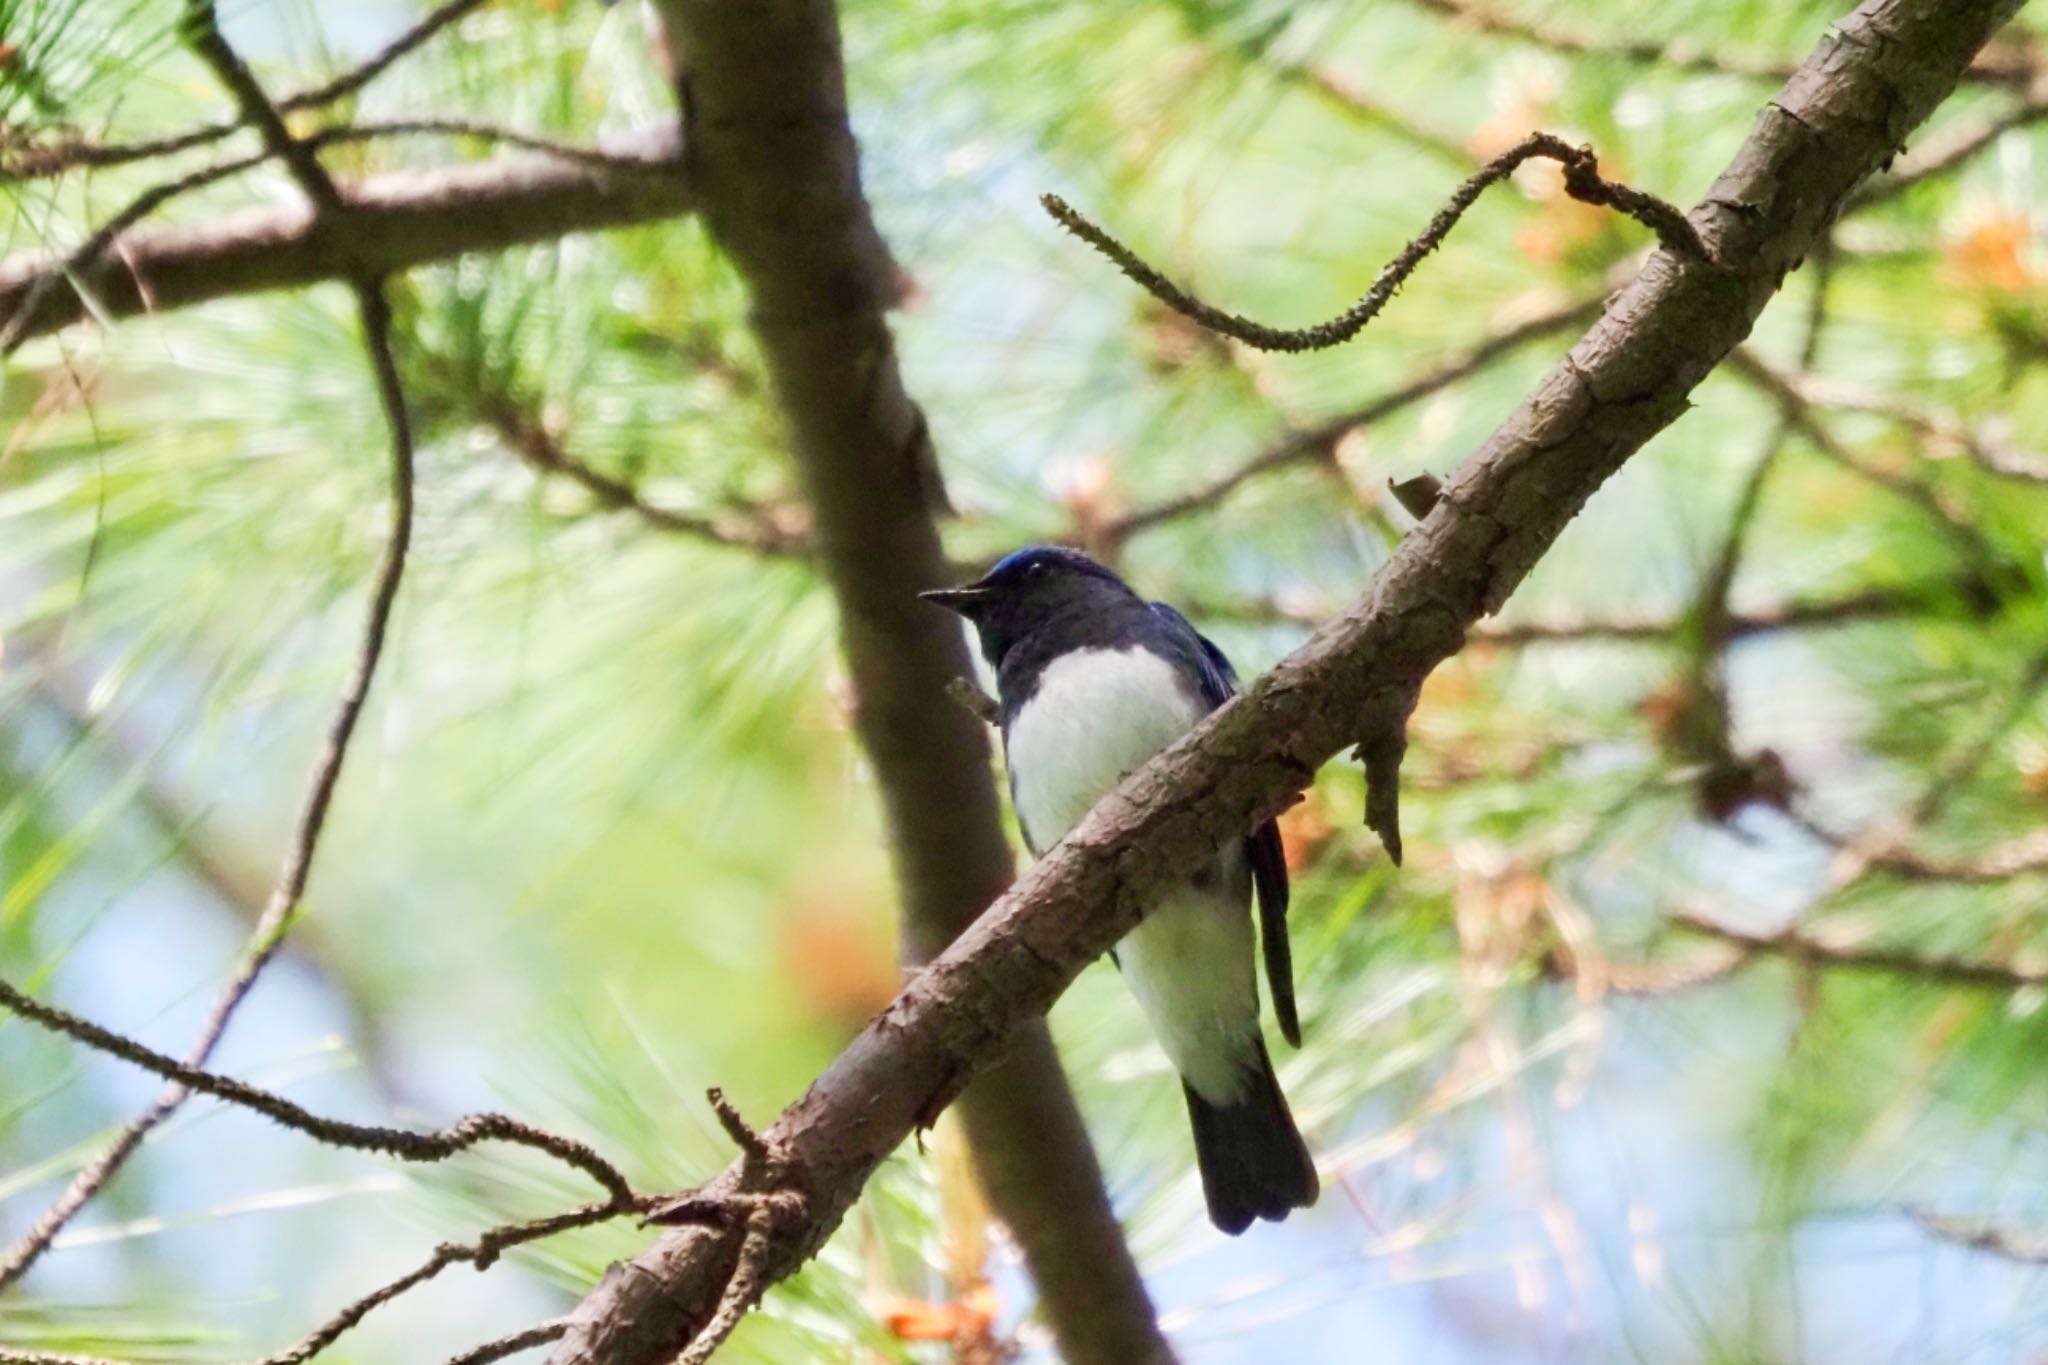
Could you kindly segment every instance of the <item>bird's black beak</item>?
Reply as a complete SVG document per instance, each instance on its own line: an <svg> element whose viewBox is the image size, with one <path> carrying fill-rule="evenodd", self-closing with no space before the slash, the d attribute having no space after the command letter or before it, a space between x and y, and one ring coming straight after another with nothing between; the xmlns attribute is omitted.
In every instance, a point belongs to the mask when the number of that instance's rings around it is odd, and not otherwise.
<svg viewBox="0 0 2048 1365"><path fill-rule="evenodd" d="M924 591L918 594L921 599L952 611L971 619L976 605L988 599L992 594L990 589L973 584L962 587Z"/></svg>

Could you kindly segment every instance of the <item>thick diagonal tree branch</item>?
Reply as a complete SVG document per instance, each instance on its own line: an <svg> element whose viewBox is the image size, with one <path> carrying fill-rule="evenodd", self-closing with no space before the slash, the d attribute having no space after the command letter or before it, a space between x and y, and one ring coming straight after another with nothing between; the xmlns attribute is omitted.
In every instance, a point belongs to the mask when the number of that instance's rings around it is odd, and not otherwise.
<svg viewBox="0 0 2048 1365"><path fill-rule="evenodd" d="M468 254L555 240L574 233L660 221L690 212L694 202L684 177L673 172L680 150L673 128L608 141L601 149L610 165L539 152L432 170L391 172L336 186L343 206L334 231L316 231L316 214L305 204L253 209L191 227L134 230L117 236L97 262L66 280L66 250L38 249L0 259L0 332L20 341L56 331L96 313L110 320L178 309L219 298L345 279L362 272L386 275ZM633 161L647 168L620 169Z"/></svg>
<svg viewBox="0 0 2048 1365"><path fill-rule="evenodd" d="M669 51L687 54L689 70L677 74L688 119L686 171L708 227L750 286L753 318L813 519L811 550L837 604L858 735L873 765L900 889L905 956L922 963L972 923L1010 883L1016 865L1001 824L985 729L946 696L947 685L970 670L961 630L914 595L951 577L931 511L942 499L925 419L903 385L884 311L897 300L899 276L865 203L847 108L836 12L830 0L784 0L745 6L665 0L658 6ZM1045 1027L1031 1020L961 1102L961 1118L989 1201L1021 1247L1063 1357L1074 1365L1148 1365L1172 1360L1140 1276L1121 1235L1091 1144Z"/></svg>
<svg viewBox="0 0 2048 1365"><path fill-rule="evenodd" d="M1037 1021L1076 975L1138 921L1154 894L1291 799L1325 760L1385 726L1481 616L1497 609L1602 483L1685 409L1689 392L1744 338L1783 279L1820 240L1850 193L1940 101L2019 0L1868 0L1828 35L1762 114L1734 160L1691 215L1709 258L1659 250L1569 354L1450 481L1437 508L1382 569L1364 596L1286 660L1119 787L901 994L763 1136L804 1212L778 1229L762 1278L782 1278L820 1247L878 1163L1023 1027ZM676 1228L628 1265L616 1266L577 1310L553 1358L560 1365L635 1365L671 1359L722 1304L737 1251L732 1227ZM762 56L837 50L801 21L828 14L822 6L790 5L773 23L753 17ZM706 1197L759 1195L737 1165L707 1186ZM769 292L761 312L796 333L784 345L813 335ZM714 48L689 44L710 73ZM946 724L937 698L926 724Z"/></svg>

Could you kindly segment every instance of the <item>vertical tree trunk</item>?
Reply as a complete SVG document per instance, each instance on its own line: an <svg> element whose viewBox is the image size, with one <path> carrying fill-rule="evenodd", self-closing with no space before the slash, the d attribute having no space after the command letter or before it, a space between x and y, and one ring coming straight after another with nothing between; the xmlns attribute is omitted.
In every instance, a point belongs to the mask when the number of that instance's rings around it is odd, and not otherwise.
<svg viewBox="0 0 2048 1365"><path fill-rule="evenodd" d="M945 692L970 664L958 624L915 599L916 591L943 583L948 569L931 511L939 493L924 417L904 388L884 314L897 292L897 272L864 201L846 103L836 8L827 0L739 4L661 0L662 35L679 75L688 174L707 226L752 288L753 315L813 513L819 562L837 601L858 733L874 766L902 897L905 953L920 962L947 944L1009 885L1015 860L1001 828L985 729ZM1076 1365L1144 1365L1173 1359L1102 1185L1098 1164L1044 1025L1020 1031L1001 1060L965 1091L958 1106L986 1193L1023 1250L1063 1357Z"/></svg>

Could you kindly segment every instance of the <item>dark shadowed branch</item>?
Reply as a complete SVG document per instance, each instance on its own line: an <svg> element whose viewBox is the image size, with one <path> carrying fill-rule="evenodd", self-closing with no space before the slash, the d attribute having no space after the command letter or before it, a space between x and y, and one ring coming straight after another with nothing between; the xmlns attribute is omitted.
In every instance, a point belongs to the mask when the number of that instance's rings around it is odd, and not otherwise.
<svg viewBox="0 0 2048 1365"><path fill-rule="evenodd" d="M102 243L87 268L71 270L73 252L39 248L0 258L0 333L16 342L51 333L94 315L111 320L187 307L210 300L349 278L362 271L384 275L469 254L555 240L574 233L659 221L687 214L694 202L677 168L681 145L672 127L622 137L598 147L596 160L572 159L549 150L448 167L392 172L337 186L346 207L346 233L319 233L313 213L303 204L251 209L185 228L126 230L161 204L151 203ZM211 182L256 165L267 153L194 172Z"/></svg>
<svg viewBox="0 0 2048 1365"><path fill-rule="evenodd" d="M837 606L856 732L872 765L901 898L903 954L915 963L933 956L980 915L1011 880L1016 863L1003 831L986 730L946 696L949 683L971 671L960 625L914 595L951 579L932 512L945 504L926 418L905 388L885 313L899 299L901 278L862 194L833 5L815 0L780 0L746 7L667 0L658 7L670 51L689 54L690 168L705 224L750 288L753 320L810 514L812 554ZM1102 1182L1101 1170L1046 1029L1034 1020L961 1100L960 1114L981 1185L1021 1251L1062 1357L1076 1365L1152 1365L1172 1358ZM754 1199L726 1227L699 1231L727 1249L726 1283L737 1265L764 1287L782 1274L779 1250L791 1236L787 1212ZM751 1283L744 1294L714 1293L693 1326L727 1328L756 1297ZM767 1220L774 1220L774 1261L758 1265Z"/></svg>

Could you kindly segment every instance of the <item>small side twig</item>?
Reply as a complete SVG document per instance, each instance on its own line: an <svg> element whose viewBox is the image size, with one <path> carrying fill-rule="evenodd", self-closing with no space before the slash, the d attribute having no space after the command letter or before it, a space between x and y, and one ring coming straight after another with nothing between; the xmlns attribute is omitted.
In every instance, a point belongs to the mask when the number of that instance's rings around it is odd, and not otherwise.
<svg viewBox="0 0 2048 1365"><path fill-rule="evenodd" d="M2026 1236L2001 1229L1988 1222L1964 1219L1919 1208L1907 1209L1908 1215L1926 1231L1937 1238L2011 1261L2029 1265L2048 1265L2048 1239Z"/></svg>
<svg viewBox="0 0 2048 1365"><path fill-rule="evenodd" d="M1888 174L1873 180L1852 198L1844 213L1850 213L1893 200L1917 185L1959 169L2009 133L2048 119L2048 100L2029 98L1995 115L1957 128L1901 157Z"/></svg>
<svg viewBox="0 0 2048 1365"><path fill-rule="evenodd" d="M2003 557L1984 535L1971 516L1935 484L1919 474L1886 469L1863 458L1841 441L1816 411L1809 399L1746 345L1735 349L1728 358L1728 368L1775 402L1791 425L1825 458L1867 482L1920 509L1939 524L1960 554L1989 578L1996 578Z"/></svg>
<svg viewBox="0 0 2048 1365"><path fill-rule="evenodd" d="M1210 482L1105 523L1095 534L1102 544L1119 545L1137 533L1215 505L1245 485L1272 472L1314 460L1328 460L1339 443L1352 432L1363 430L1479 373L1529 343L1583 325L1596 315L1603 301L1598 295L1585 297L1503 329L1395 389L1325 421L1288 432Z"/></svg>
<svg viewBox="0 0 2048 1365"><path fill-rule="evenodd" d="M1621 212L1650 228L1666 248L1705 262L1713 258L1682 211L1662 199L1602 177L1590 147L1574 147L1553 135L1538 132L1487 163L1460 184L1424 231L1383 268L1366 294L1344 312L1323 323L1294 329L1277 328L1216 308L1175 285L1123 243L1054 194L1042 195L1041 203L1057 222L1112 261L1121 271L1165 305L1213 331L1262 350L1294 352L1331 348L1353 338L1381 311L1422 261L1439 247L1464 214L1487 188L1505 179L1529 159L1551 159L1563 165L1565 190L1575 199Z"/></svg>
<svg viewBox="0 0 2048 1365"><path fill-rule="evenodd" d="M557 1340L565 1334L569 1323L566 1316L549 1320L506 1335L450 1358L444 1365L485 1365L521 1351Z"/></svg>
<svg viewBox="0 0 2048 1365"><path fill-rule="evenodd" d="M714 1313L677 1359L677 1365L703 1365L731 1334L765 1288L776 1238L785 1226L802 1225L809 1205L789 1163L764 1140L717 1088L711 1088L707 1097L720 1124L741 1152L740 1189L711 1193L700 1190L654 1205L643 1221L650 1225L690 1224L740 1230L740 1244Z"/></svg>
<svg viewBox="0 0 2048 1365"><path fill-rule="evenodd" d="M718 1086L707 1091L707 1098L723 1129L743 1154L745 1168L757 1174L764 1173L772 1159L770 1151L763 1139L747 1122Z"/></svg>
<svg viewBox="0 0 2048 1365"><path fill-rule="evenodd" d="M1387 480L1387 489L1409 515L1419 521L1427 518L1441 500L1443 483L1433 475L1424 473L1404 481Z"/></svg>
<svg viewBox="0 0 2048 1365"><path fill-rule="evenodd" d="M1395 866L1402 864L1403 848L1399 817L1400 769L1407 748L1406 723L1417 698L1412 691L1408 695L1373 708L1365 733L1356 746L1356 755L1364 767L1366 783L1365 823L1379 838Z"/></svg>
<svg viewBox="0 0 2048 1365"><path fill-rule="evenodd" d="M188 44L234 98L243 122L254 127L271 154L283 160L293 177L320 213L339 213L343 206L335 184L320 164L314 148L294 136L245 63L221 35L213 0L187 0L183 23Z"/></svg>
<svg viewBox="0 0 2048 1365"><path fill-rule="evenodd" d="M532 1220L493 1228L468 1243L443 1243L420 1265L349 1303L298 1343L255 1364L260 1365L301 1365L319 1355L381 1306L400 1297L454 1265L468 1263L480 1271L487 1269L508 1249L572 1230L609 1221L644 1207L647 1201L638 1196L630 1200L611 1199Z"/></svg>
<svg viewBox="0 0 2048 1365"><path fill-rule="evenodd" d="M104 144L75 139L34 147L0 168L0 181L47 177L75 168L116 166L168 156L205 146L229 137L243 125L239 120L209 125L133 143ZM486 0L447 0L355 67L324 83L277 100L275 108L287 114L325 107L366 87L392 65L483 4Z"/></svg>
<svg viewBox="0 0 2048 1365"><path fill-rule="evenodd" d="M1000 720L1000 708L995 699L991 697L972 679L965 677L957 677L947 684L947 696L987 725L997 725Z"/></svg>
<svg viewBox="0 0 2048 1365"><path fill-rule="evenodd" d="M1919 954L1908 950L1840 945L1795 927L1775 933L1757 933L1734 928L1693 912L1683 911L1673 916L1673 922L1687 930L1734 945L1748 954L1786 957L1817 967L1879 973L1961 987L2000 991L2048 985L2048 969L1944 956Z"/></svg>

